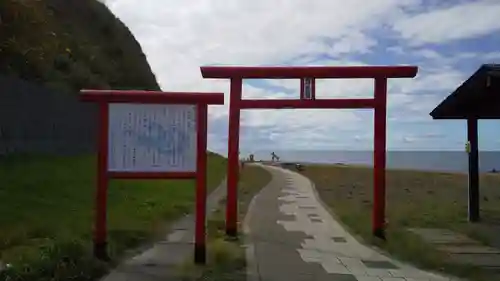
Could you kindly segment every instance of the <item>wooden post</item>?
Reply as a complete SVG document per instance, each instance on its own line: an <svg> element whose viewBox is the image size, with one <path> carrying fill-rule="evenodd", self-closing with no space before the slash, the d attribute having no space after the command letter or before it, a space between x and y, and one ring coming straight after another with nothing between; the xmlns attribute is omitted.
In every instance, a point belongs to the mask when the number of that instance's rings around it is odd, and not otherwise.
<svg viewBox="0 0 500 281"><path fill-rule="evenodd" d="M196 210L195 233L195 244L194 261L198 264L206 264L206 232L205 228L206 222L206 202L207 192L206 188L207 146L207 105L203 104L201 105L197 105L197 115L196 119L197 123L197 161L196 192Z"/></svg>
<svg viewBox="0 0 500 281"><path fill-rule="evenodd" d="M97 185L95 205L94 232L94 236L93 240L94 246L94 256L102 260L108 260L109 258L107 250L107 208L108 178L107 174L108 156L108 147L109 107L108 103L100 102L99 105L99 137L98 146L97 169Z"/></svg>
<svg viewBox="0 0 500 281"><path fill-rule="evenodd" d="M232 78L230 84L229 124L228 141L228 156L227 179L227 192L226 215L226 235L230 237L237 237L237 214L238 210L237 201L237 189L240 164L239 153L240 116L240 105L242 93L242 79Z"/></svg>
<svg viewBox="0 0 500 281"><path fill-rule="evenodd" d="M480 215L479 208L480 210L479 201L479 166L478 143L478 119L470 116L467 120L467 133L468 139L470 146L470 151L468 157L468 165L469 169L468 174L468 220L471 222L475 222L479 221Z"/></svg>
<svg viewBox="0 0 500 281"><path fill-rule="evenodd" d="M372 232L374 236L385 240L385 189L386 179L385 175L386 161L386 115L387 93L387 78L375 78L375 97L376 105L374 109L374 185L372 221Z"/></svg>

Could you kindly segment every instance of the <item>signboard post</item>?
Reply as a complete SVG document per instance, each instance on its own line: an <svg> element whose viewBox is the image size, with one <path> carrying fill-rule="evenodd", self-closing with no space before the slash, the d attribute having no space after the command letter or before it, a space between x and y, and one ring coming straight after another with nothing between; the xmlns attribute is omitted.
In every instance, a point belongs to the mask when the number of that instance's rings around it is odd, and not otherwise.
<svg viewBox="0 0 500 281"><path fill-rule="evenodd" d="M97 90L81 90L81 101L94 102L99 103L99 138L97 170L97 181L94 234L94 255L101 259L108 259L107 250L107 192L109 179L117 178L126 179L196 179L195 263L205 263L206 258L205 237L206 205L206 192L207 108L208 104L223 104L223 93L193 93L142 91Z"/></svg>

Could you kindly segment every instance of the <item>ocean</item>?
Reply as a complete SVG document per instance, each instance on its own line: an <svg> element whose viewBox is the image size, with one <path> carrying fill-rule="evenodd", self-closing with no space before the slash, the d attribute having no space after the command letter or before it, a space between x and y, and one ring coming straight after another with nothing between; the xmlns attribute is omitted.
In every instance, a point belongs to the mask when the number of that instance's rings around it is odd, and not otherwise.
<svg viewBox="0 0 500 281"><path fill-rule="evenodd" d="M387 168L392 169L406 169L449 172L468 172L468 157L467 152L461 151L387 151ZM318 163L316 164L336 164L338 163L373 166L373 151L274 151L280 158L280 162ZM479 153L480 169L481 172L487 172L493 169L500 171L500 151L483 151ZM241 157L247 157L253 152L255 160L271 160L271 151L242 151Z"/></svg>

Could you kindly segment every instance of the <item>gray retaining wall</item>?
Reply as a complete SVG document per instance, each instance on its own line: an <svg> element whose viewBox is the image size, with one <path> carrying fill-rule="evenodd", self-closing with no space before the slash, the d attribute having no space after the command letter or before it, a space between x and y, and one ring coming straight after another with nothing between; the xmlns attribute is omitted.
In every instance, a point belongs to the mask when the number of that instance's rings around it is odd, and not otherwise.
<svg viewBox="0 0 500 281"><path fill-rule="evenodd" d="M66 155L92 152L96 149L97 108L95 104L82 103L78 99L78 93L64 93L53 91L35 83L22 80L15 77L0 76L0 154L21 153L45 153Z"/></svg>

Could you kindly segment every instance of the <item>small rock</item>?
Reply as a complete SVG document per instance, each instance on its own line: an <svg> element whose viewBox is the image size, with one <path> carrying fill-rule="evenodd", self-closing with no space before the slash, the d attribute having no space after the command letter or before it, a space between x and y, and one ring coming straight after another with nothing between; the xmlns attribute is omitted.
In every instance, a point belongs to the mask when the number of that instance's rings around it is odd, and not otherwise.
<svg viewBox="0 0 500 281"><path fill-rule="evenodd" d="M1 272L11 267L11 264L6 264L1 261L0 262L0 272Z"/></svg>

